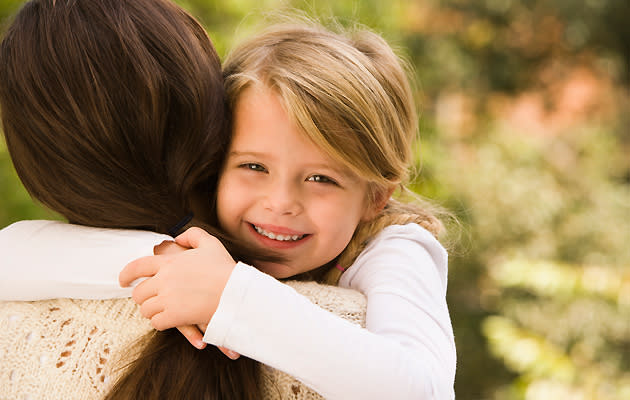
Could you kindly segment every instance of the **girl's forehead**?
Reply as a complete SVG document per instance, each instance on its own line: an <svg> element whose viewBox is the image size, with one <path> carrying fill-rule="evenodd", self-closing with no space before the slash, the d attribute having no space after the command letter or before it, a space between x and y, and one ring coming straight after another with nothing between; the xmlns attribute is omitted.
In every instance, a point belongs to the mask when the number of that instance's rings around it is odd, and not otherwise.
<svg viewBox="0 0 630 400"><path fill-rule="evenodd" d="M346 137L348 128L341 123L337 115L330 115L325 124L331 132L323 133L320 129L318 122L314 121L311 115L313 111L292 103L291 98L287 99L278 87L271 87L259 80L248 85L240 91L236 99L234 112L232 150L251 148L257 144L259 149L267 147L275 151L288 146L280 133L284 132L291 143L299 142L310 148L310 152L305 157L315 153L326 159L327 164L348 178L354 180L363 180L367 179L361 168L353 163L353 157L347 155L347 147L352 145L352 141L344 140L345 145L334 144L335 140L327 136L338 134Z"/></svg>

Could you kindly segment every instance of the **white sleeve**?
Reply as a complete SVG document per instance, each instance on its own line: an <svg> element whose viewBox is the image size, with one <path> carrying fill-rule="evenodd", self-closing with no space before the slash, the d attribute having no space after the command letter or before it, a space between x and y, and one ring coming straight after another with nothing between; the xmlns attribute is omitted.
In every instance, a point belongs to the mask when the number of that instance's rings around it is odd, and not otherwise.
<svg viewBox="0 0 630 400"><path fill-rule="evenodd" d="M127 263L142 256L153 255L153 247L165 240L173 240L170 236L145 231L95 228L69 224L57 221L34 220L17 222L0 230L0 300L14 300L29 301L55 298L102 299L131 297L131 288L120 288L118 281L118 273Z"/></svg>
<svg viewBox="0 0 630 400"><path fill-rule="evenodd" d="M315 305L288 286L249 266L239 262L225 288L218 308L208 326L204 340L209 343L226 347L292 375L328 399L454 399L455 348L450 321L444 297L445 289L445 252L436 251L434 255L415 239L408 245L409 238L384 233L379 241L375 239L346 274L351 282L348 286L364 289L368 299L367 329L363 329Z"/></svg>
<svg viewBox="0 0 630 400"><path fill-rule="evenodd" d="M366 327L369 331L394 340L408 350L414 352L431 373L425 377L432 387L433 399L454 399L454 385L456 361L456 351L451 321L446 301L448 258L445 250L432 234L415 224L387 226L369 245L350 268L341 276L340 285L361 291L367 297Z"/></svg>

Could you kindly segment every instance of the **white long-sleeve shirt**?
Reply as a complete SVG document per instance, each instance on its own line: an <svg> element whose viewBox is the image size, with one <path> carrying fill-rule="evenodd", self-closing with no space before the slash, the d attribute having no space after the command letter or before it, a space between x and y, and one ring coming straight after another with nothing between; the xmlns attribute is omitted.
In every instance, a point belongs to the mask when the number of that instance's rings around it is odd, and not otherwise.
<svg viewBox="0 0 630 400"><path fill-rule="evenodd" d="M368 246L341 278L340 285L363 292L367 297L366 330L354 325L318 307L286 285L252 267L239 263L234 270L221 297L219 306L208 326L204 340L215 345L221 345L291 374L329 399L452 399L456 357L452 329L446 304L447 260L446 252L430 233L415 224L386 227ZM117 272L132 259L152 253L153 246L170 237L149 232L108 230L71 226L57 222L39 221L24 221L0 230L0 254L4 255L0 270L0 300L32 300L56 297L103 298L129 296L129 289L118 288Z"/></svg>
<svg viewBox="0 0 630 400"><path fill-rule="evenodd" d="M93 299L105 299L131 297L132 288L119 287L118 276L123 267L132 260L145 256L153 255L153 247L165 240L174 240L170 236L146 231L93 228L54 221L35 220L31 221L19 221L0 230L0 300L31 301L58 298Z"/></svg>

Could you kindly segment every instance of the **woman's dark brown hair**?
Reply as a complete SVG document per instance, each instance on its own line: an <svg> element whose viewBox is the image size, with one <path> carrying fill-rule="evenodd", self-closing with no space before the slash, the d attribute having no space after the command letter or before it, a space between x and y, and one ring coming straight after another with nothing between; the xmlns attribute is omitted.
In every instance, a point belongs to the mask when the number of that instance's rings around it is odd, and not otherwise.
<svg viewBox="0 0 630 400"><path fill-rule="evenodd" d="M146 229L165 233L192 210L198 218L192 221L217 235L211 205L216 179L229 139L219 59L204 29L184 10L165 0L32 0L24 5L6 32L0 48L0 107L7 146L18 174L26 188L33 197L74 223L102 227ZM250 359L230 360L212 346L203 351L196 350L176 330L154 333L106 398L113 399L243 399L260 397L258 364ZM225 245L238 259L244 253L224 238Z"/></svg>

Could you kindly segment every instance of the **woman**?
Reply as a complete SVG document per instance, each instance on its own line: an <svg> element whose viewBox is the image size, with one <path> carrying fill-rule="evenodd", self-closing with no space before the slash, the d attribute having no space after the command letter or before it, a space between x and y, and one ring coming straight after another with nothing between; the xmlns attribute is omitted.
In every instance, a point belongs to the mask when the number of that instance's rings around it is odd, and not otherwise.
<svg viewBox="0 0 630 400"><path fill-rule="evenodd" d="M25 4L6 33L0 49L0 107L7 146L19 176L32 197L66 217L71 223L101 227L150 230L173 235L188 225L199 225L219 238L237 259L250 253L223 236L215 227L214 207L209 203L229 137L219 59L203 28L184 10L165 0L33 0ZM177 330L148 335L136 348L142 351L107 398L259 398L268 393L257 363L249 359L230 360L214 348L196 351ZM102 307L103 302L56 302L43 311L48 322L53 320L60 335L78 318L92 318L69 336L53 366L43 357L38 360L52 371L62 371L76 354L90 354L90 342L97 341L104 324L114 320L119 327L131 324L131 332L146 332L146 325L137 325L137 311L125 299ZM96 365L82 366L97 372L91 374L86 386L100 393L109 385L102 370L115 349L132 338L117 338L117 346L101 346ZM12 325L25 318L33 322L32 310L7 302L3 306L3 352L9 355ZM19 380L25 370L12 369L7 361L2 388L27 390ZM47 338L36 336L40 326L26 335L21 343L36 344ZM55 315L67 311L61 307L72 307L79 314L63 319ZM85 382L64 390L65 398ZM54 372L46 384L57 384ZM78 391L77 398L91 397ZM298 392L307 391L295 383Z"/></svg>

